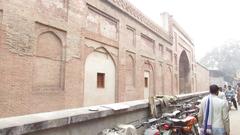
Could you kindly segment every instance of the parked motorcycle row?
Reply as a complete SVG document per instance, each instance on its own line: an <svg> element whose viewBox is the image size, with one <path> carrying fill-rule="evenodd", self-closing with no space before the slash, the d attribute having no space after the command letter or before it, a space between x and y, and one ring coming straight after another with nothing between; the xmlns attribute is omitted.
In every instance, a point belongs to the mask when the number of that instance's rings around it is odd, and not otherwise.
<svg viewBox="0 0 240 135"><path fill-rule="evenodd" d="M173 112L169 113L163 113L160 117L148 119L148 120L137 125L119 125L118 127L110 129L106 129L102 131L99 135L137 135L137 129L145 126L144 135L199 135L199 129L197 115L199 111L199 107L198 106L200 103L199 98L195 98L184 102L180 104L176 103L171 104L168 106L176 108Z"/></svg>

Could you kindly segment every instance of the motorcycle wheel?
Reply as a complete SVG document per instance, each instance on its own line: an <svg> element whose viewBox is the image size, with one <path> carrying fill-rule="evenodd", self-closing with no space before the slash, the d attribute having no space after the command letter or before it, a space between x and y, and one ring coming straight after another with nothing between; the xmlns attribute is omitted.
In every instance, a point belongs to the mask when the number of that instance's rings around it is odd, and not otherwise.
<svg viewBox="0 0 240 135"><path fill-rule="evenodd" d="M197 127L197 125L193 125L192 130L193 135L199 135L198 125Z"/></svg>
<svg viewBox="0 0 240 135"><path fill-rule="evenodd" d="M170 135L185 135L180 131L175 132L171 131Z"/></svg>

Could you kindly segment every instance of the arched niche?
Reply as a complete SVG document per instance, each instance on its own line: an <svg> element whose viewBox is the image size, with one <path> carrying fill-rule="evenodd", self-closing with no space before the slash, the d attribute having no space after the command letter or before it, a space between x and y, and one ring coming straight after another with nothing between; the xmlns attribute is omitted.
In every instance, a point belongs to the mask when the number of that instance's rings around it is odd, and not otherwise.
<svg viewBox="0 0 240 135"><path fill-rule="evenodd" d="M41 33L37 38L37 42L35 52L34 62L33 77L33 88L35 89L46 90L56 90L63 89L64 87L64 63L65 57L64 48L61 40L54 32L50 31L48 31Z"/></svg>
<svg viewBox="0 0 240 135"><path fill-rule="evenodd" d="M130 89L134 88L135 86L135 64L134 59L131 55L127 55L126 62L126 80L125 78L126 83L125 83L127 88Z"/></svg>

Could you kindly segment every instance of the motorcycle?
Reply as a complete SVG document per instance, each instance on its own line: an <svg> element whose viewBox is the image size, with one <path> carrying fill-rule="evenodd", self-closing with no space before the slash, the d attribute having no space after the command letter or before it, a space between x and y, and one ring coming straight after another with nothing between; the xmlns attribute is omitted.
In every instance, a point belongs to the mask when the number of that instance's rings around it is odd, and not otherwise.
<svg viewBox="0 0 240 135"><path fill-rule="evenodd" d="M171 135L199 135L197 124L197 119L193 116L187 116L187 117L182 119L172 118L167 119L165 122L160 125L162 126L159 126L159 131L163 132L164 134Z"/></svg>
<svg viewBox="0 0 240 135"><path fill-rule="evenodd" d="M151 118L153 119L149 119L146 123L145 121L142 125L144 126L145 124L147 127L144 132L144 135L160 135L160 133L158 129L158 121L161 119Z"/></svg>
<svg viewBox="0 0 240 135"><path fill-rule="evenodd" d="M149 121L141 123L140 126L126 125L119 126L115 128L103 130L100 135L126 135L130 134L132 135L136 135L136 129L137 129L144 126L147 128L144 130L144 135L199 135L198 129L197 114L199 110L199 108L195 106L199 104L198 102L186 102L182 105L174 105L179 109L171 113L165 113L159 118L152 118L147 120Z"/></svg>
<svg viewBox="0 0 240 135"><path fill-rule="evenodd" d="M165 121L162 121L164 122L160 124L159 129L160 133L163 135L199 135L198 123L198 119L197 115L199 111L199 109L197 106L201 102L197 101L195 102L185 102L184 105L179 105L182 106L177 109L180 109L172 113L167 113L163 114L163 117L165 117Z"/></svg>
<svg viewBox="0 0 240 135"><path fill-rule="evenodd" d="M226 98L228 102L229 111L230 109L231 111L232 103L232 97L230 96L226 96Z"/></svg>

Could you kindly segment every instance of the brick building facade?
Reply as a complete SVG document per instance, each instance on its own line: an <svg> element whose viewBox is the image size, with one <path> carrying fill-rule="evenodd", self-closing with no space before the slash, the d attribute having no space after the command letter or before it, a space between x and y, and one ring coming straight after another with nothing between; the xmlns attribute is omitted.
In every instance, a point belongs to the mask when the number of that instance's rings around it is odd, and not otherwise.
<svg viewBox="0 0 240 135"><path fill-rule="evenodd" d="M194 47L190 38L171 16L166 13L161 15L163 26L158 26L146 17L137 9L128 2L124 0L18 0L6 1L0 0L0 87L0 117L3 117L49 111L93 105L143 99L156 94L167 94L172 95L196 91L197 78L196 64L194 54Z"/></svg>

